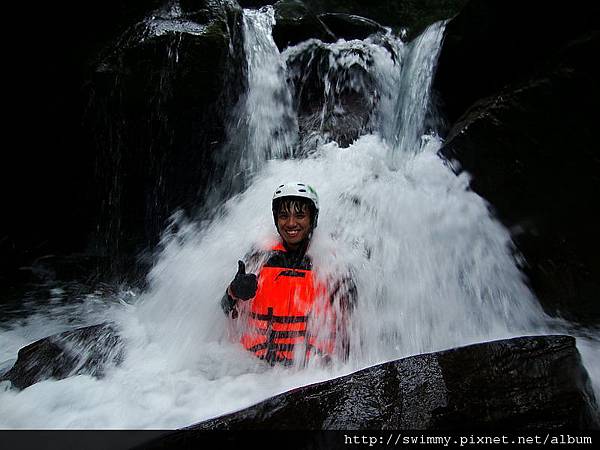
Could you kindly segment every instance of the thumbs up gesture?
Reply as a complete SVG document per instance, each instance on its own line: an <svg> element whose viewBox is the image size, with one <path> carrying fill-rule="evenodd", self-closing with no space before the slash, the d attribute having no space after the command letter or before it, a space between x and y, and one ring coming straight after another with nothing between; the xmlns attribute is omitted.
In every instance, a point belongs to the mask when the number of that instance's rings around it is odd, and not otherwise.
<svg viewBox="0 0 600 450"><path fill-rule="evenodd" d="M238 263L238 271L234 279L231 283L229 287L230 294L234 297L245 301L253 298L256 294L258 284L256 275L251 273L246 275L245 263L240 260Z"/></svg>

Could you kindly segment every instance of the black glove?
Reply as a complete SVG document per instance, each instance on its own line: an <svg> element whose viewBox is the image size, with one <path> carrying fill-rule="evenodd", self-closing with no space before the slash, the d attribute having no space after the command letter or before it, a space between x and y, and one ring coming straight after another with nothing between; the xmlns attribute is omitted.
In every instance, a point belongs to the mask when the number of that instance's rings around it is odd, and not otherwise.
<svg viewBox="0 0 600 450"><path fill-rule="evenodd" d="M253 298L256 294L258 284L256 274L245 274L245 266L244 262L240 260L238 263L238 271L234 279L231 283L229 287L232 295L237 298L245 301Z"/></svg>

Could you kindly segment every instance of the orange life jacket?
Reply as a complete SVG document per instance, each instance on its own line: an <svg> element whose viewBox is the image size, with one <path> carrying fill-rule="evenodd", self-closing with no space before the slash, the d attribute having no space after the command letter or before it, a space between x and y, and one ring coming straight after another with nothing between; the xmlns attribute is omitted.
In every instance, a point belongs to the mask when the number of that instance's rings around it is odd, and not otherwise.
<svg viewBox="0 0 600 450"><path fill-rule="evenodd" d="M305 362L313 352L324 355L330 355L334 352L335 338L335 315L324 285L315 278L310 261L306 256L302 262L289 263L284 246L280 243L272 248L268 260L260 269L256 296L244 304L240 312L240 319L245 320L241 337L241 342L246 349L254 353L258 357L271 363L278 362L285 364L293 364L294 358L303 357L299 350L304 352Z"/></svg>

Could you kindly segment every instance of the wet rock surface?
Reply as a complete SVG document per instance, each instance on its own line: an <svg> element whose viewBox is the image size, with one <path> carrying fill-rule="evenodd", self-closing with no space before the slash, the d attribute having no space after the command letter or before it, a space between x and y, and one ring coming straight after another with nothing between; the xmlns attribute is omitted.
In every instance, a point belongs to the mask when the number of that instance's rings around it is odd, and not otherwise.
<svg viewBox="0 0 600 450"><path fill-rule="evenodd" d="M407 40L411 40L418 36L429 25L440 20L446 20L458 13L468 0L410 0L382 1L378 2L369 0L304 0L305 4L318 15L328 13L337 13L355 15L370 19L380 24L398 31L404 30Z"/></svg>
<svg viewBox="0 0 600 450"><path fill-rule="evenodd" d="M213 157L226 140L225 131L228 115L244 87L245 59L242 40L242 10L233 0L203 1L180 1L177 7L166 5L127 30L99 57L89 83L90 105L87 116L87 123L96 148L100 206L97 248L109 252L113 271L127 270L141 251L155 246L171 214L179 208L192 216L205 190L220 172ZM123 264L117 264L121 257L127 258Z"/></svg>
<svg viewBox="0 0 600 450"><path fill-rule="evenodd" d="M204 188L224 169L211 159L223 147L227 112L244 89L244 59L241 32L241 8L235 1L178 1L178 11L167 10L163 1L94 4L92 13L71 19L68 5L43 5L29 23L40 32L22 37L14 55L13 88L8 94L11 114L20 124L13 129L22 139L17 164L5 191L11 219L0 232L0 282L12 285L30 281L32 263L51 254L56 262L65 255L81 255L81 262L43 264L60 277L85 278L136 270L133 279L142 279L169 215L179 208L189 211L202 204ZM473 176L472 188L489 201L495 213L512 230L532 286L548 312L585 323L599 323L600 262L596 198L599 164L595 140L598 71L593 56L598 53L598 3L577 1L567 9L545 2L470 1L463 9L461 1L388 2L305 0L306 17L316 18L334 34L344 34L325 18L341 14L360 15L386 26L420 28L402 17L450 17L460 11L447 27L434 86L450 125L442 155ZM325 121L319 122L317 90L306 89L298 99L302 136L309 136L314 129L327 132L344 147L367 130L374 99L372 91L340 93L341 108L329 107ZM324 30L320 24L305 36L316 37ZM240 4L255 7L274 2L248 1ZM26 17L21 11L9 16ZM137 264L141 251L146 258Z"/></svg>
<svg viewBox="0 0 600 450"><path fill-rule="evenodd" d="M600 94L597 80L600 75L597 64L590 56L600 51L597 5L585 2L565 12L562 8L525 6L517 18L503 2L471 2L447 27L434 86L452 126L440 154L449 161L456 172L466 171L472 176L471 188L490 202L491 210L513 233L518 258L534 291L548 313L588 325L600 323L600 307L597 301L600 294L600 238L596 230L600 227L596 193L600 191L600 162L595 135L597 110ZM510 34L504 32L508 23L512 25Z"/></svg>
<svg viewBox="0 0 600 450"><path fill-rule="evenodd" d="M373 34L380 32L385 32L385 28L378 23L370 19L355 15L339 13L327 13L317 16L338 38L342 38L346 40L350 40L357 39L362 40Z"/></svg>
<svg viewBox="0 0 600 450"><path fill-rule="evenodd" d="M292 86L297 107L299 131L303 150L308 153L316 148L320 142L334 140L342 147L347 147L360 136L370 131L372 114L379 100L377 85L372 73L368 69L373 63L373 56L366 48L349 46L342 48L331 48L316 41L304 46L290 55L287 61L288 69L288 77Z"/></svg>
<svg viewBox="0 0 600 450"><path fill-rule="evenodd" d="M87 252L90 257L90 238L96 225L97 204L94 192L94 151L82 126L82 116L89 103L84 87L88 64L108 43L133 23L143 19L149 11L160 6L163 0L106 0L78 8L69 3L52 4L43 2L34 4L14 3L6 6L5 15L18 19L7 22L6 33L18 37L7 49L6 55L10 68L6 72L8 90L4 99L6 108L11 111L7 126L18 145L7 171L3 177L7 218L0 227L0 286L15 286L31 278L20 269L30 266L34 260L47 255L64 255Z"/></svg>
<svg viewBox="0 0 600 450"><path fill-rule="evenodd" d="M173 2L157 0L120 2L108 0L83 10L62 5L37 5L33 12L27 5L11 4L6 16L27 17L26 21L15 21L13 34L21 36L7 57L17 70L9 70L12 87L7 97L12 121L9 126L21 141L17 163L12 168L6 190L11 221L0 230L0 281L15 284L31 281L29 274L20 270L41 257L83 254L82 259L96 259L91 276L111 276L135 282L143 277L149 260L170 215L180 208L191 215L201 202L210 178L220 176L226 156L220 155L216 164L212 157L223 150L228 112L244 90L245 83L241 7L256 7L277 3L278 19L274 32L281 47L314 37L330 42L340 38L362 37L381 25L412 27L409 16L431 23L434 17L449 18L462 5L460 0L401 1L397 2L331 1L279 2L270 1L184 0ZM365 105L362 96L347 97L350 113L336 118L344 130L340 139L347 143L346 131L363 125L365 114L355 112ZM22 33L24 24L37 33Z"/></svg>
<svg viewBox="0 0 600 450"><path fill-rule="evenodd" d="M309 39L316 39L326 42L335 42L337 38L321 19L301 1L297 0L281 0L274 4L275 22L273 29L273 38L277 46L281 50Z"/></svg>
<svg viewBox="0 0 600 450"><path fill-rule="evenodd" d="M63 379L71 376L84 374L102 378L107 365L118 365L124 357L124 349L123 342L113 324L103 323L66 332L44 338L20 349L14 366L0 377L0 381L10 381L13 388L23 389L36 383L48 379Z"/></svg>
<svg viewBox="0 0 600 450"><path fill-rule="evenodd" d="M556 4L549 4L540 0L525 2L491 0L485 2L469 1L447 25L434 82L434 89L440 93L446 115L451 122L455 122L476 101L497 93L504 87L524 82L541 71L546 71L548 62L557 56L562 49L592 31L600 28L600 4L583 0L575 0L568 9Z"/></svg>
<svg viewBox="0 0 600 450"><path fill-rule="evenodd" d="M194 432L201 439L203 431L236 430L362 430L372 429L457 430L598 429L598 406L573 338L567 335L523 337L471 345L450 350L410 357L367 368L343 377L292 390L240 411L197 424L150 444L147 448L194 442Z"/></svg>

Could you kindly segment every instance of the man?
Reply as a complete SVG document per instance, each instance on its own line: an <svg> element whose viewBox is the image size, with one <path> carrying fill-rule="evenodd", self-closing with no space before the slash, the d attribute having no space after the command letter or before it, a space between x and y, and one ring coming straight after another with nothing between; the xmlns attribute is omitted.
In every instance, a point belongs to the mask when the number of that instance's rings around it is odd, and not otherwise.
<svg viewBox="0 0 600 450"><path fill-rule="evenodd" d="M311 358L318 358L327 362L336 356L346 360L349 351L348 316L356 296L356 289L350 277L346 276L332 282L319 279L313 271L311 257L307 254L311 238L318 221L319 205L317 193L309 184L295 182L280 185L275 191L272 202L272 209L275 225L282 240L266 251L253 253L248 259L258 270L258 277L252 273L247 274L244 261L238 261L238 273L228 287L221 303L224 311L235 321L240 331L240 341L245 348L270 364L281 363L285 365L304 364Z"/></svg>

